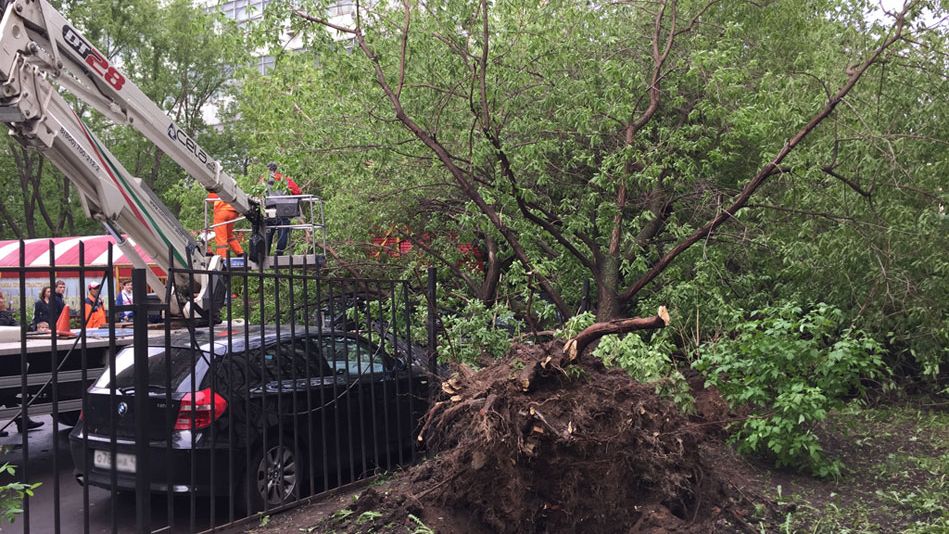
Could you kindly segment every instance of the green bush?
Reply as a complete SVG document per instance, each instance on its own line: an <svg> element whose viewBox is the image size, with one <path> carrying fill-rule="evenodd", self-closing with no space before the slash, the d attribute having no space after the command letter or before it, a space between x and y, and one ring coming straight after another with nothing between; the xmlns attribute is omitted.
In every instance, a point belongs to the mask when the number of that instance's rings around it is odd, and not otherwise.
<svg viewBox="0 0 949 534"><path fill-rule="evenodd" d="M740 425L733 437L740 451L746 453L770 453L779 465L805 470L822 477L840 474L840 463L825 456L813 430L814 424L825 419L829 410L841 406L845 397L862 391L861 379L881 376L883 367L880 345L861 331L850 328L840 330L839 324L844 314L837 308L821 303L806 311L792 304L763 308L750 314L746 320L740 312L735 312L736 328L732 336L705 346L694 367L706 376L708 385L716 387L731 406L748 406L753 414Z"/></svg>
<svg viewBox="0 0 949 534"><path fill-rule="evenodd" d="M512 336L516 336L523 328L510 309L499 303L489 308L481 300L473 299L466 302L458 313L448 314L442 317L443 331L439 337L438 343L439 361L453 361L476 364L482 356L498 358L506 354L512 343Z"/></svg>
<svg viewBox="0 0 949 534"><path fill-rule="evenodd" d="M632 377L641 383L654 385L658 394L673 401L677 406L686 411L692 411L694 401L689 386L684 377L676 367L671 355L675 348L668 335L661 333L654 336L648 342L638 333L631 333L624 336L612 335L602 337L592 354L608 365L614 365L624 370Z"/></svg>
<svg viewBox="0 0 949 534"><path fill-rule="evenodd" d="M0 485L0 517L11 523L15 521L16 517L23 511L21 507L24 497L34 495L34 490L42 484L36 483L31 484L16 482L12 482L5 485ZM0 468L0 475L7 475L11 477L15 475L15 467L9 463L5 463Z"/></svg>

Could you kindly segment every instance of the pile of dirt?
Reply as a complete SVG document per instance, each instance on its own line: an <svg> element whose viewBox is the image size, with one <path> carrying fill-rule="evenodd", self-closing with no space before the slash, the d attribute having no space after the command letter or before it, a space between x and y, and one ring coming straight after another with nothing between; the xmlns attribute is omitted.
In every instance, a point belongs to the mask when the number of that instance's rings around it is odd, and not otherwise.
<svg viewBox="0 0 949 534"><path fill-rule="evenodd" d="M597 360L589 357L562 368L556 365L563 356L560 342L541 345L520 345L506 358L476 373L464 367L442 384L442 394L425 418L419 437L433 458L410 469L390 483L364 492L346 514L338 514L321 528L336 531L410 531L423 524L439 532L676 532L739 531L748 529L746 502L739 498L715 462L722 462L720 455L703 453L711 447L721 452L721 426L711 421L724 419L724 404L715 400L714 392L705 392L699 400L701 415L690 417L656 395L654 387L637 383L621 371L607 369Z"/></svg>

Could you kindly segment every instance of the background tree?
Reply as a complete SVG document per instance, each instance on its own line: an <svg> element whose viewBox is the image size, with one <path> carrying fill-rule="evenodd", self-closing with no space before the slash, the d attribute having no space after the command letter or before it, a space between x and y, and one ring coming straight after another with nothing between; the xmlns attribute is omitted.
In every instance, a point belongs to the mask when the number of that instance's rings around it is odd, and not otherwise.
<svg viewBox="0 0 949 534"><path fill-rule="evenodd" d="M683 345L695 346L721 324L717 307L759 305L775 300L833 299L857 322L874 321L874 331L883 335L896 319L887 309L899 308L903 328L938 303L906 305L905 295L945 294L940 257L919 261L893 248L894 236L911 231L913 246L936 252L937 235L944 232L944 192L938 189L945 175L943 112L945 95L945 24L937 11L920 18L923 2L907 6L905 19L898 12L869 16L867 3L846 1L786 2L765 5L683 1L594 5L564 0L540 3L465 1L360 7L357 28L323 19L326 3L304 3L292 25L309 52L281 55L271 76L247 78L236 101L247 145L260 152L280 147L309 185L325 193L335 242L360 244L390 229L416 239L432 261L462 282L460 289L489 303L500 300L539 320L567 316L583 306L583 280L593 280L598 318L634 315L642 304L674 303ZM460 260L457 243L476 242L489 258L480 271ZM938 347L947 326L930 312L926 321L930 348ZM277 2L270 18L285 25L291 7ZM888 305L872 296L889 287ZM893 292L898 277L913 291ZM260 43L281 44L271 30Z"/></svg>

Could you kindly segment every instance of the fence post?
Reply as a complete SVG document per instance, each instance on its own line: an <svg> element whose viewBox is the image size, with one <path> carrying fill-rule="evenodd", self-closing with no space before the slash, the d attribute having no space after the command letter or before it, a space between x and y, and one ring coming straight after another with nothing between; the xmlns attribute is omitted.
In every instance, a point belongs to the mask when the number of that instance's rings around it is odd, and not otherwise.
<svg viewBox="0 0 949 534"><path fill-rule="evenodd" d="M429 267L427 273L427 300L428 310L427 325L429 361L429 370L433 375L437 374L437 347L436 324L436 315L437 311L436 302L436 269L433 267Z"/></svg>
<svg viewBox="0 0 949 534"><path fill-rule="evenodd" d="M135 425L136 485L136 531L143 534L151 532L150 517L150 493L148 457L149 440L148 431L149 414L148 381L148 312L146 271L142 269L133 269L132 274L134 316L133 320L134 334L134 403Z"/></svg>

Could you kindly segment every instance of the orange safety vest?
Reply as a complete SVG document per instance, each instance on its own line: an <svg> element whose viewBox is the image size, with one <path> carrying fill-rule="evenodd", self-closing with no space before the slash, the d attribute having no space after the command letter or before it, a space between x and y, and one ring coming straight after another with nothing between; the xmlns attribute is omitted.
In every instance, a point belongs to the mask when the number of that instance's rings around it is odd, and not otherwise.
<svg viewBox="0 0 949 534"><path fill-rule="evenodd" d="M101 299L98 299L97 303L88 296L84 301L83 309L87 328L97 328L103 325L107 324L106 314Z"/></svg>

